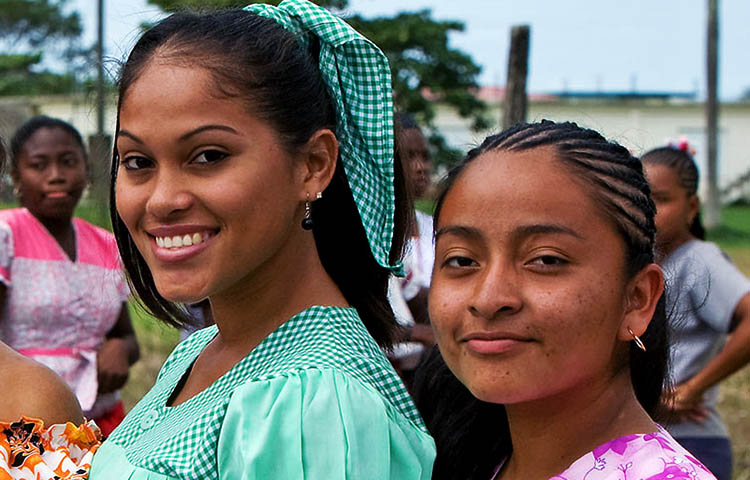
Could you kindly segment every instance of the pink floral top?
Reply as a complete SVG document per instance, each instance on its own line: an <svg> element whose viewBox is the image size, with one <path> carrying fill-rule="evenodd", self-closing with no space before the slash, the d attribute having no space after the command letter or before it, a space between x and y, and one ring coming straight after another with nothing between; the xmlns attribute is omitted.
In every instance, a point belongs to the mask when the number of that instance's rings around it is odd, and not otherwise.
<svg viewBox="0 0 750 480"><path fill-rule="evenodd" d="M658 431L653 433L628 435L609 441L578 459L559 475L554 476L549 480L716 480L713 474L675 440L660 426Z"/></svg>
<svg viewBox="0 0 750 480"><path fill-rule="evenodd" d="M54 238L25 207L0 211L0 280L7 288L6 300L0 323L0 339L16 350L50 367L68 383L76 394L87 418L96 418L108 412L119 401L116 394L97 395L96 352L107 334L115 324L128 293L121 271L116 244L111 233L77 218L73 219L76 238L76 259L72 262Z"/></svg>

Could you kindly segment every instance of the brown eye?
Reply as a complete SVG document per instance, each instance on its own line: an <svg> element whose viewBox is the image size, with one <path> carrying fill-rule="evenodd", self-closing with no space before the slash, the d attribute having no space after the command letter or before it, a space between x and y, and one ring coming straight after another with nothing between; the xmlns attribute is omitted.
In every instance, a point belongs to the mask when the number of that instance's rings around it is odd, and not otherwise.
<svg viewBox="0 0 750 480"><path fill-rule="evenodd" d="M217 150L207 150L202 152L197 156L194 159L192 163L199 164L211 164L216 163L222 160L228 156L227 154L221 151Z"/></svg>
<svg viewBox="0 0 750 480"><path fill-rule="evenodd" d="M447 259L444 264L447 266L455 268L465 268L475 266L478 264L472 259L467 257L459 256L455 256Z"/></svg>
<svg viewBox="0 0 750 480"><path fill-rule="evenodd" d="M121 164L124 166L126 170L135 171L144 169L149 168L153 166L153 162L149 159L145 157L139 156L128 156L121 161Z"/></svg>

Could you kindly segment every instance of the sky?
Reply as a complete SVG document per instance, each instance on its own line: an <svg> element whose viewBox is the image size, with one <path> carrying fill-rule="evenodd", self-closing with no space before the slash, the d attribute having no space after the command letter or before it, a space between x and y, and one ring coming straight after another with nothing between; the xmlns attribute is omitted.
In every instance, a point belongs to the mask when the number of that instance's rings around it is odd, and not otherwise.
<svg viewBox="0 0 750 480"><path fill-rule="evenodd" d="M354 0L350 0L346 13L361 13L364 17L391 16L401 11L431 10L434 18L442 20L459 20L465 24L465 31L452 34L450 44L469 54L482 69L479 79L480 85L505 85L511 26L522 24L531 25L531 35L528 89L529 93L552 93L562 91L648 91L697 92L699 98L705 95L705 48L707 0ZM750 30L747 26L750 16L750 0L720 0L719 96L724 100L734 100L750 87ZM143 22L161 19L162 13L144 0L105 0L105 54L119 60L125 57L138 36L138 26ZM69 6L81 12L85 27L85 41L93 42L96 35L96 0L69 0Z"/></svg>

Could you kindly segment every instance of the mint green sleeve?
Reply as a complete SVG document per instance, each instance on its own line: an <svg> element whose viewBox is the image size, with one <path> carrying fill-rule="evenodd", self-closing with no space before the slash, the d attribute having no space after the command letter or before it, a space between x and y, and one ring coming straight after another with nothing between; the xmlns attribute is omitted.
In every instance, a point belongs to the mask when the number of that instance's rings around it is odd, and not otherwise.
<svg viewBox="0 0 750 480"><path fill-rule="evenodd" d="M309 369L269 380L249 383L236 390L230 402L220 433L217 456L220 480L328 480L361 479L430 480L436 447L430 436L403 416L375 390L349 375L333 370Z"/></svg>

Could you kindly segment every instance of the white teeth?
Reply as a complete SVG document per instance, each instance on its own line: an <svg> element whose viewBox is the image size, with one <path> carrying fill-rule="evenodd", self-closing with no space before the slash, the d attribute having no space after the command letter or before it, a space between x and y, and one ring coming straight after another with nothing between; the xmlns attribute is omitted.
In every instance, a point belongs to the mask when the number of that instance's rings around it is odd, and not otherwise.
<svg viewBox="0 0 750 480"><path fill-rule="evenodd" d="M203 242L211 236L209 232L203 233L197 233L180 235L169 237L155 237L155 240L158 247L163 248L178 248L195 245Z"/></svg>

